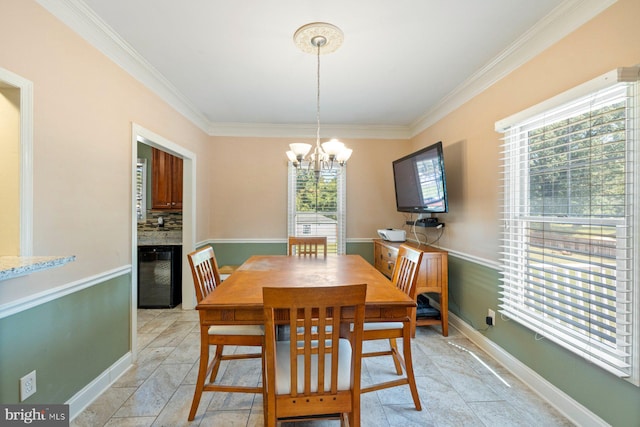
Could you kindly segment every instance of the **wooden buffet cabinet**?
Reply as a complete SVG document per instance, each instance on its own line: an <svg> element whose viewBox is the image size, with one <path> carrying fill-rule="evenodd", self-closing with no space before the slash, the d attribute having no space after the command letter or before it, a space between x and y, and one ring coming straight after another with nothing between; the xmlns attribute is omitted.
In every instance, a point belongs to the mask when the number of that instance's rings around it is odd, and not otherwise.
<svg viewBox="0 0 640 427"><path fill-rule="evenodd" d="M415 334L415 326L434 325L441 324L443 336L448 336L448 255L446 251L409 241L403 242L391 242L380 239L374 239L374 249L375 267L391 280L397 256L399 246L403 244L418 249L424 253L419 267L416 296L423 293L436 293L440 295L440 318L416 318L416 310L413 311L412 334Z"/></svg>

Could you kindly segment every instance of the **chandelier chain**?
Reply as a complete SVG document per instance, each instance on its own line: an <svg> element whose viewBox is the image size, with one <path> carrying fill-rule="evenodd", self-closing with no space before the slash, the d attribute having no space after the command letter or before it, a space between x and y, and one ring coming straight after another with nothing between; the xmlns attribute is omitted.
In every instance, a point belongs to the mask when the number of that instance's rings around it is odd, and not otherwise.
<svg viewBox="0 0 640 427"><path fill-rule="evenodd" d="M319 146L320 136L320 57L321 43L317 43L317 126L316 145Z"/></svg>

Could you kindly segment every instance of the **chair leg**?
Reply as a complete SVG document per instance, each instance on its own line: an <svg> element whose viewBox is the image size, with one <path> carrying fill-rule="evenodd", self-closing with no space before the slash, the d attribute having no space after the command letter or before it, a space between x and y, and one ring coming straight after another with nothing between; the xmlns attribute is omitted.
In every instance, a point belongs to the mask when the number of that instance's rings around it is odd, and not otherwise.
<svg viewBox="0 0 640 427"><path fill-rule="evenodd" d="M411 344L411 327L410 323L405 323L403 330L403 352L406 372L407 378L414 403L416 410L420 411L422 410L420 401L415 380L412 361Z"/></svg>
<svg viewBox="0 0 640 427"><path fill-rule="evenodd" d="M360 415L359 411L357 412L353 411L353 412L348 413L346 417L345 418L344 414L341 420L341 426L348 425L350 427L360 427ZM348 423L346 424L342 421L348 421Z"/></svg>
<svg viewBox="0 0 640 427"><path fill-rule="evenodd" d="M212 366L211 373L209 381L210 383L214 383L217 376L222 358L222 354L224 349L224 345L216 345L216 348L214 358L212 362L211 363Z"/></svg>
<svg viewBox="0 0 640 427"><path fill-rule="evenodd" d="M269 400L267 404L265 404L265 408L263 416L264 416L264 427L276 427L278 423L275 411L275 398L271 399L273 400ZM263 398L267 400L268 398L266 391Z"/></svg>
<svg viewBox="0 0 640 427"><path fill-rule="evenodd" d="M360 427L361 419L361 399L360 390L358 390L357 393L354 393L352 399L352 405L351 412L349 412L347 418L349 423L349 427Z"/></svg>
<svg viewBox="0 0 640 427"><path fill-rule="evenodd" d="M389 346L390 344L393 360L396 370L397 375L402 375L403 372L402 367L402 360L400 354L399 356L396 340L395 338L390 338L389 341Z"/></svg>
<svg viewBox="0 0 640 427"><path fill-rule="evenodd" d="M262 383L263 391L262 395L263 403L263 419L264 425L267 425L268 402L267 401L267 386L266 363L266 353L263 347L262 356Z"/></svg>
<svg viewBox="0 0 640 427"><path fill-rule="evenodd" d="M209 355L209 345L207 336L203 335L201 342L201 348L199 366L198 376L188 420L192 421L195 417L204 387L204 383L207 375Z"/></svg>
<svg viewBox="0 0 640 427"><path fill-rule="evenodd" d="M264 427L276 427L278 423L277 419L276 410L276 404L275 387L271 391L268 386L269 381L267 374L266 366L268 362L266 353L265 349L263 371L263 400L263 407Z"/></svg>

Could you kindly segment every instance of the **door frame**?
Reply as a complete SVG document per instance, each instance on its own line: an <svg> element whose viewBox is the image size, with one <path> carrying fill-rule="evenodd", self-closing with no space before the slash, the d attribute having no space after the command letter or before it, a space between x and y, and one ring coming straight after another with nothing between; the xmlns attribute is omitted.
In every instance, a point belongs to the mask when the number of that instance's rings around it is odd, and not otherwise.
<svg viewBox="0 0 640 427"><path fill-rule="evenodd" d="M32 82L10 71L0 67L0 86L18 89L20 94L19 114L20 118L19 155L20 159L19 170L19 244L20 248L17 256L25 257L32 256L33 248L33 140L34 136L33 129L34 118L33 107L34 103L33 96L34 91Z"/></svg>
<svg viewBox="0 0 640 427"><path fill-rule="evenodd" d="M195 298L192 278L186 255L195 248L196 210L196 154L177 144L135 123L132 123L132 149L131 212L132 223L131 236L131 275L132 279L131 296L131 348L134 362L137 357L137 286L138 277L137 256L137 243L138 239L136 205L136 188L137 146L138 142L157 148L183 159L183 204L182 251L182 309L191 309L195 308Z"/></svg>

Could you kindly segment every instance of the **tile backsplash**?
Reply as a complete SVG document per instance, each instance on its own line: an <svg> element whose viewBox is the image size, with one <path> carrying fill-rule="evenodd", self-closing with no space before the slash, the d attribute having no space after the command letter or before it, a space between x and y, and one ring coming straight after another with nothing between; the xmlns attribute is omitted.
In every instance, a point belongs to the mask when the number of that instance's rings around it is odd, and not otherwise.
<svg viewBox="0 0 640 427"><path fill-rule="evenodd" d="M173 212L151 211L147 211L146 221L138 222L138 231L155 230L159 229L158 222L158 218L162 216L164 224L162 228L167 231L174 230L182 230L182 212Z"/></svg>

